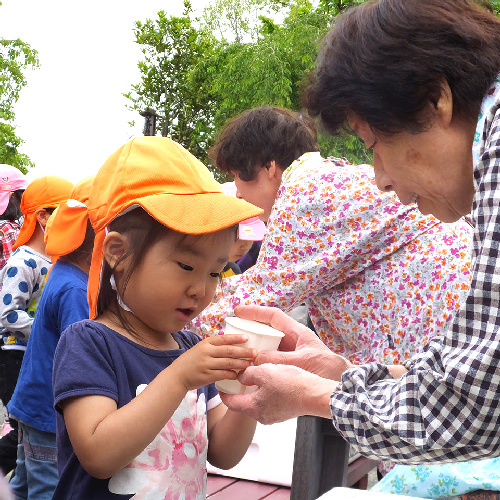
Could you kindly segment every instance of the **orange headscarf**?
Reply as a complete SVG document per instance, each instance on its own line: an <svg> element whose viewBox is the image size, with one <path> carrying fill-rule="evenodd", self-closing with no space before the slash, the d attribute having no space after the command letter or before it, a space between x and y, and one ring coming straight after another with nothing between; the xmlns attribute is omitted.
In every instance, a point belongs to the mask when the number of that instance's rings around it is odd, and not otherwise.
<svg viewBox="0 0 500 500"><path fill-rule="evenodd" d="M29 241L35 230L37 220L35 212L40 209L51 207L56 207L62 202L68 199L73 188L73 184L65 179L55 176L45 176L34 180L29 184L23 194L20 207L24 217L24 221L17 239L13 248L14 250Z"/></svg>
<svg viewBox="0 0 500 500"><path fill-rule="evenodd" d="M70 253L80 247L84 240L86 232L88 219L88 214L87 205L93 180L95 176L90 176L76 184L71 194L69 199L59 205L49 219L46 226L44 238L46 246L45 249L46 253L51 256L53 263L59 257Z"/></svg>

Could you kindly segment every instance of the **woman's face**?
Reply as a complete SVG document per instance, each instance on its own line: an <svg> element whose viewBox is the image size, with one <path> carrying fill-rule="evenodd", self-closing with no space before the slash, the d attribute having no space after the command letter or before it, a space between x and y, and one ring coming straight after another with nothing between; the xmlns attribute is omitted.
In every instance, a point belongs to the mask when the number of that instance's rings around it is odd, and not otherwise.
<svg viewBox="0 0 500 500"><path fill-rule="evenodd" d="M389 137L374 133L367 123L355 116L350 121L351 126L365 143L366 147L373 149L373 164L377 186L383 191L394 191L403 204L417 203L420 213L432 215L445 222L452 222L469 213L471 209L474 191L473 182L472 145L475 124L445 124L440 120L436 120L432 126L424 132L416 133L402 132Z"/></svg>

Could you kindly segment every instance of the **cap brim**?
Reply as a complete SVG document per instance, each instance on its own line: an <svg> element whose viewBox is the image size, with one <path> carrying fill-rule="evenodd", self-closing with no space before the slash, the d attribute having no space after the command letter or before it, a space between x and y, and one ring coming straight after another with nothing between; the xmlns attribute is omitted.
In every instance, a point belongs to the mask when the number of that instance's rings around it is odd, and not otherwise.
<svg viewBox="0 0 500 500"><path fill-rule="evenodd" d="M4 213L8 206L11 192L9 191L0 191L0 215Z"/></svg>
<svg viewBox="0 0 500 500"><path fill-rule="evenodd" d="M134 203L140 205L152 216L164 225L176 231L186 234L203 234L218 231L232 226L244 220L260 215L264 210L243 200L234 198L221 192L210 192L192 195L167 194L161 193L137 199Z"/></svg>

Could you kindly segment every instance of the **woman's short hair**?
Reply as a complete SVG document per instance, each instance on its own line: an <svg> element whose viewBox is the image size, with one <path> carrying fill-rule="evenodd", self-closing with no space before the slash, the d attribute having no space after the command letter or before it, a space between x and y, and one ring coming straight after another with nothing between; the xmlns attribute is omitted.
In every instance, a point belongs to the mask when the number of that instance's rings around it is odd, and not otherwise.
<svg viewBox="0 0 500 500"><path fill-rule="evenodd" d="M432 121L432 104L437 102L441 94L443 81L447 82L452 92L454 117L470 121L477 120L482 98L496 79L500 69L500 21L492 14L471 0L373 0L348 10L338 17L324 40L315 71L311 75L310 83L303 96L303 104L312 116L319 116L326 129L332 133L337 133L345 126L348 115L354 113L367 122L373 129L386 134L393 134L404 130L414 132L425 130Z"/></svg>
<svg viewBox="0 0 500 500"><path fill-rule="evenodd" d="M263 106L244 111L232 119L224 126L219 135L214 146L209 151L209 157L220 170L228 173L237 172L240 178L245 181L250 181L254 179L259 169L274 160L283 170L304 153L319 150L315 125L311 118L303 113L297 113L287 109L278 107Z"/></svg>

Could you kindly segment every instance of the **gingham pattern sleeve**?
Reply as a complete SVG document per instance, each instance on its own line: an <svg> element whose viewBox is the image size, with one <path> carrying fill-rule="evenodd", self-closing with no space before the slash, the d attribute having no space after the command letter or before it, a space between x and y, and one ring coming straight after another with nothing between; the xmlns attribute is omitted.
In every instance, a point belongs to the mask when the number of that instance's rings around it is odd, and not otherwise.
<svg viewBox="0 0 500 500"><path fill-rule="evenodd" d="M455 316L445 336L431 341L423 352L407 363L408 373L399 379L392 379L384 366L376 363L357 367L344 373L341 386L331 397L330 406L334 425L346 439L365 455L410 464L426 462L468 460L497 455L500 442L499 422L500 418L500 288L500 112L498 101L490 112L485 124L480 159L474 170L475 194L471 216L475 228L472 260L473 274L471 287L468 297Z"/></svg>

